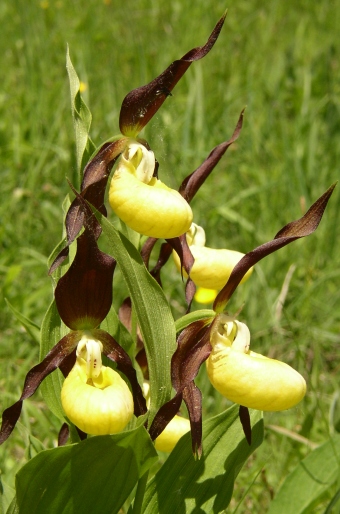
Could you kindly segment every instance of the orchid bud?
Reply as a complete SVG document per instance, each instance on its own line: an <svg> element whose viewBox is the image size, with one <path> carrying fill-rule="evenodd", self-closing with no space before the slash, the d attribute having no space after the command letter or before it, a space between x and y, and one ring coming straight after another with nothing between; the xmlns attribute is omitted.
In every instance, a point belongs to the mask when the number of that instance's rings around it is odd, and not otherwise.
<svg viewBox="0 0 340 514"><path fill-rule="evenodd" d="M162 433L156 438L155 443L155 448L160 451L170 453L176 445L180 438L186 433L190 431L190 424L189 420L180 416L175 415L173 419L167 425Z"/></svg>
<svg viewBox="0 0 340 514"><path fill-rule="evenodd" d="M134 140L127 147L121 157L116 170L112 178L109 193L109 201L112 208L119 218L134 230L146 236L166 239L180 236L188 230L191 224L193 215L190 206L178 192L169 188L154 176L155 158L153 152Z"/></svg>
<svg viewBox="0 0 340 514"><path fill-rule="evenodd" d="M222 289L228 280L233 269L244 255L237 251L222 249L213 249L205 246L205 236L204 229L193 223L186 235L188 244L191 252L194 258L194 263L190 273L190 277L196 285L207 289L214 289L218 290ZM180 260L178 255L174 250L173 257L179 272L181 268ZM241 281L241 283L247 280L252 272L252 267L245 275ZM184 269L183 271L184 276L187 277Z"/></svg>
<svg viewBox="0 0 340 514"><path fill-rule="evenodd" d="M89 339L86 334L79 343L77 349L77 361L64 382L61 393L61 402L66 415L76 426L86 433L94 435L101 435L118 433L124 429L133 416L134 408L132 395L127 385L117 372L112 369L101 364L101 354L102 346L99 341Z"/></svg>
<svg viewBox="0 0 340 514"><path fill-rule="evenodd" d="M211 334L212 351L206 363L208 376L213 386L224 396L234 402L246 407L267 411L279 411L291 408L301 401L306 392L306 382L300 374L288 365L280 361L268 358L249 350L250 336L248 326L222 313L214 325Z"/></svg>

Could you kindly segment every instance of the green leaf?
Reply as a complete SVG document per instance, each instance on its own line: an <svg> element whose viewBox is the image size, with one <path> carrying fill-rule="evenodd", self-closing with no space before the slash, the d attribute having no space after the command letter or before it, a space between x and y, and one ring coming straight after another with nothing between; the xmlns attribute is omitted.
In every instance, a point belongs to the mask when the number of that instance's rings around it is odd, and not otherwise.
<svg viewBox="0 0 340 514"><path fill-rule="evenodd" d="M148 484L142 510L143 514L182 514L210 512L216 514L225 510L229 504L232 496L235 478L251 453L263 442L263 424L261 411L251 411L252 437L252 443L250 447L246 442L238 415L239 406L235 405L217 416L208 420L203 423L203 457L197 462L192 455L190 433L182 437L163 466Z"/></svg>
<svg viewBox="0 0 340 514"><path fill-rule="evenodd" d="M324 513L325 514L331 514L332 511L334 506L337 504L340 499L340 490L338 490L333 497L331 501L328 505ZM335 511L333 511L333 514L335 514Z"/></svg>
<svg viewBox="0 0 340 514"><path fill-rule="evenodd" d="M81 172L95 149L95 145L94 144L89 136L89 132L92 119L91 113L81 96L80 91L80 81L71 61L69 53L69 48L67 48L66 61L66 67L68 73L71 97L71 105L74 125L76 144L77 168L81 182Z"/></svg>
<svg viewBox="0 0 340 514"><path fill-rule="evenodd" d="M110 436L102 436L92 437L80 443L44 451L40 453L23 467L17 475L16 480L17 500L21 514L62 514L117 513L140 478L157 459L157 453L145 429L141 427L133 431Z"/></svg>
<svg viewBox="0 0 340 514"><path fill-rule="evenodd" d="M39 343L40 339L40 328L33 322L20 313L17 309L15 309L7 299L5 299L6 303L14 315L20 323L21 323L32 338L34 340L38 343Z"/></svg>
<svg viewBox="0 0 340 514"><path fill-rule="evenodd" d="M61 339L69 331L61 321L54 300L50 306L43 320L41 330L40 355L40 361L44 358L53 346L55 346ZM66 421L61 403L60 395L63 382L63 376L59 369L57 369L45 378L40 387L43 396L46 403L50 409L58 418L64 422Z"/></svg>
<svg viewBox="0 0 340 514"><path fill-rule="evenodd" d="M17 502L16 496L15 496L9 506L7 510L6 514L19 514L19 508Z"/></svg>
<svg viewBox="0 0 340 514"><path fill-rule="evenodd" d="M0 477L0 514L5 514L11 503L13 499L13 497L15 493L14 489L6 484L2 479L1 474Z"/></svg>
<svg viewBox="0 0 340 514"><path fill-rule="evenodd" d="M126 237L116 230L108 220L96 213L100 219L104 235L107 239L112 256L116 259L126 283L131 297L141 331L147 355L150 380L150 395L151 399L150 412L150 424L158 409L170 399L172 389L170 373L170 365L171 357L176 348L176 334L174 320L167 300L161 288L149 273L146 268L139 253Z"/></svg>
<svg viewBox="0 0 340 514"><path fill-rule="evenodd" d="M339 476L340 448L340 435L336 435L321 446L312 451L306 458L302 460L290 475L284 480L283 484L270 506L268 514L301 514L305 514L314 512L314 508L318 503L321 496L332 486Z"/></svg>
<svg viewBox="0 0 340 514"><path fill-rule="evenodd" d="M205 309L201 309L203 310L198 310L190 313L180 318L175 322L176 332L176 333L180 332L186 327L190 324L196 321L203 319L214 318L216 314L213 310Z"/></svg>

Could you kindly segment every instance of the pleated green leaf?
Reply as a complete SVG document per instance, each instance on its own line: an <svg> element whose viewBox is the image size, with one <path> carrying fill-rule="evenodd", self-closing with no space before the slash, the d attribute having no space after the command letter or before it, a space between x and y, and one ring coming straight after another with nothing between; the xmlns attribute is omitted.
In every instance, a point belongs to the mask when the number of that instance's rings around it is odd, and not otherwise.
<svg viewBox="0 0 340 514"><path fill-rule="evenodd" d="M144 474L157 459L157 453L144 427L140 427L135 430L113 436L101 436L93 437L79 443L41 452L21 469L17 475L16 480L17 499L20 514L71 514L108 513L113 514L118 512L140 477Z"/></svg>
<svg viewBox="0 0 340 514"><path fill-rule="evenodd" d="M306 514L315 512L314 508L318 504L321 497L335 482L339 478L340 460L340 435L334 435L329 441L312 451L306 458L302 460L290 475L284 480L283 484L270 506L267 514Z"/></svg>
<svg viewBox="0 0 340 514"><path fill-rule="evenodd" d="M101 216L100 220L103 230L103 234L110 246L110 253L117 261L128 288L137 317L146 350L150 380L150 395L151 399L149 423L151 423L156 412L162 405L170 399L172 390L170 372L170 365L171 357L176 348L176 333L174 320L167 300L160 286L148 272L137 250L126 237L116 230L106 218Z"/></svg>
<svg viewBox="0 0 340 514"><path fill-rule="evenodd" d="M263 426L262 413L258 411L251 411L252 437L252 443L250 447L246 442L238 415L239 406L235 405L227 410L203 423L203 457L199 460L195 460L192 453L190 435L189 433L182 437L165 463L148 484L144 500L142 513L147 514L186 514L203 512L216 514L224 511L230 502L236 477L249 456L263 441Z"/></svg>

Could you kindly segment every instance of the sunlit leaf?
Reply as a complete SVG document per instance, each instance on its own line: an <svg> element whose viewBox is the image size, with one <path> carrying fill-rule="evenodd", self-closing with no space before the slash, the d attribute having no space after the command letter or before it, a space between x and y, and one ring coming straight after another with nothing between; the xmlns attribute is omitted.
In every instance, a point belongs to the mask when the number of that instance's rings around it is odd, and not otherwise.
<svg viewBox="0 0 340 514"><path fill-rule="evenodd" d="M112 436L102 436L92 437L77 444L52 449L41 452L24 466L19 472L16 480L17 500L21 514L60 514L117 513L139 479L157 459L157 454L148 435L142 426L133 431Z"/></svg>
<svg viewBox="0 0 340 514"><path fill-rule="evenodd" d="M117 261L127 285L129 292L137 317L147 355L150 381L150 396L151 400L150 411L151 420L159 408L170 399L172 389L170 375L170 365L171 357L176 348L176 335L173 317L167 300L162 290L155 280L151 277L144 264L140 255L136 249L123 235L118 232L106 218L101 217L103 233L107 240L111 254Z"/></svg>
<svg viewBox="0 0 340 514"><path fill-rule="evenodd" d="M252 443L250 447L244 437L243 431L238 416L238 406L236 405L203 423L203 456L198 462L192 454L190 437L189 433L182 437L162 467L151 480L147 487L142 510L143 514L186 514L202 512L217 514L224 511L229 504L232 494L236 477L251 453L263 442L263 423L260 411L251 411L252 437Z"/></svg>
<svg viewBox="0 0 340 514"><path fill-rule="evenodd" d="M321 497L334 483L339 478L340 444L340 435L336 435L324 444L314 450L304 459L299 464L285 480L279 491L276 495L268 510L268 514L286 514L291 511L291 507L294 506L294 514L306 514L315 512L314 508L318 504Z"/></svg>

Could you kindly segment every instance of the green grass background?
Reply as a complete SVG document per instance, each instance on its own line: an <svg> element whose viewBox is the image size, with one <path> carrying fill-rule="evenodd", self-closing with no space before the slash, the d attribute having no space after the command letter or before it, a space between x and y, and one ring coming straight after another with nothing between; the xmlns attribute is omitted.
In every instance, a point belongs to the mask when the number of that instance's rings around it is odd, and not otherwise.
<svg viewBox="0 0 340 514"><path fill-rule="evenodd" d="M61 237L61 204L68 191L66 178L76 181L75 149L65 62L66 43L80 79L86 84L84 96L93 114L91 136L97 145L119 132L118 119L121 102L128 91L151 80L173 61L195 46L203 45L219 17L228 8L226 23L212 52L200 62L194 63L144 132L160 163L160 178L174 188L203 161L213 147L230 137L242 108L247 106L243 131L192 203L196 222L205 228L209 247L236 249L245 252L272 238L284 224L303 215L307 207L340 177L340 81L339 58L340 2L333 0L310 1L204 0L105 0L55 0L37 1L7 0L0 3L0 163L0 405L3 409L18 398L25 374L38 359L38 345L17 322L5 302L5 298L23 314L39 325L51 298L51 285L47 276L46 259ZM280 425L317 443L325 441L334 428L328 413L339 387L340 297L340 223L339 190L335 190L319 229L309 238L294 243L258 264L251 280L238 291L230 305L230 313L245 305L239 319L246 321L252 332L252 349L292 364L307 378L308 396L297 408L280 414L265 414L265 424ZM267 429L265 442L238 478L231 510L240 513L265 512L283 478L309 450L307 446ZM37 435L48 448L55 444L59 426L38 395L26 404L19 427L0 451L0 465L4 481L12 485L16 470L26 461L28 434ZM184 313L183 286L171 262L162 275L176 317ZM228 402L215 395L202 373L199 379L204 395L204 413L206 418L226 407ZM288 272L293 271L281 311L277 304ZM124 296L117 280L116 303Z"/></svg>

